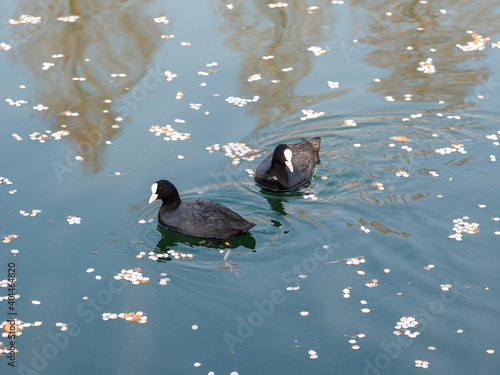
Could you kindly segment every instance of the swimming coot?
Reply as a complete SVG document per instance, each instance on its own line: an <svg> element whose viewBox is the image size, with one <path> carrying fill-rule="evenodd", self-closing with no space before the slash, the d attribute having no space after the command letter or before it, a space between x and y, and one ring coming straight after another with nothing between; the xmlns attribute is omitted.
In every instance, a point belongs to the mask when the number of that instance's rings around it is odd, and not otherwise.
<svg viewBox="0 0 500 375"><path fill-rule="evenodd" d="M319 136L309 140L302 138L301 142L289 145L281 144L276 147L273 153L267 156L256 169L254 177L256 183L265 189L277 192L282 192L294 189L308 181L311 177L315 165L319 160L319 153L321 140Z"/></svg>
<svg viewBox="0 0 500 375"><path fill-rule="evenodd" d="M178 191L172 183L166 180L159 180L151 186L152 195L149 200L149 204L158 199L164 201L158 212L158 222L168 229L196 237L220 239L224 240L234 238L244 234L255 225L249 222L235 212L223 205L212 201L197 199L181 200Z"/></svg>

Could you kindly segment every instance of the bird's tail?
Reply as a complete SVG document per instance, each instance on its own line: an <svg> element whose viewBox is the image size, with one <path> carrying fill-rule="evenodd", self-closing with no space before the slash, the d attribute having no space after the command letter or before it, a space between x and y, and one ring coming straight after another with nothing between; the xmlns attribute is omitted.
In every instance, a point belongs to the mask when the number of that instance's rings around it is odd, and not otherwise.
<svg viewBox="0 0 500 375"><path fill-rule="evenodd" d="M309 140L313 145L314 149L314 151L318 152L320 150L321 142L321 138L319 137L315 137Z"/></svg>

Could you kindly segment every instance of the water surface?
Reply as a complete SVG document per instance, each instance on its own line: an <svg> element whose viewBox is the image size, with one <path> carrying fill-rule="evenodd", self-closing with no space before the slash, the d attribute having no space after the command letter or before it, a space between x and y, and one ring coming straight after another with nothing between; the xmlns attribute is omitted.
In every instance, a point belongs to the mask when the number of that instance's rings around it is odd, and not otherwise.
<svg viewBox="0 0 500 375"><path fill-rule="evenodd" d="M500 302L498 273L500 222L498 151L499 123L499 6L498 2L321 1L314 4L298 1L283 4L264 2L99 2L61 2L1 4L0 42L8 44L0 52L2 105L0 175L8 179L0 187L1 238L14 234L21 237L0 245L0 280L7 279L7 264L16 264L16 317L24 323L43 323L23 329L16 341L16 368L9 367L7 355L0 359L3 373L202 374L302 374L496 373L500 365L498 341ZM205 198L225 204L256 224L251 233L227 245L180 235L159 227L156 218L159 202L147 206L151 184L162 177L173 181L184 198ZM207 147L237 142L267 153L276 145L316 136L322 137L321 160L310 183L295 191L276 195L256 186L248 171L255 169L262 158L232 160L222 151L208 152ZM123 270L138 269L150 281L137 285L113 278ZM147 316L147 323L102 317L105 313L141 313ZM394 328L406 317L419 322L407 331ZM0 301L1 321L8 320L7 299ZM161 126L167 134L156 136L149 128ZM17 24L23 14L41 18ZM357 257L365 262L349 266L346 260ZM235 97L246 99L241 107L231 104ZM34 216L24 216L20 211L42 210ZM0 296L7 296L8 288L0 287ZM455 230L471 229L455 237Z"/></svg>

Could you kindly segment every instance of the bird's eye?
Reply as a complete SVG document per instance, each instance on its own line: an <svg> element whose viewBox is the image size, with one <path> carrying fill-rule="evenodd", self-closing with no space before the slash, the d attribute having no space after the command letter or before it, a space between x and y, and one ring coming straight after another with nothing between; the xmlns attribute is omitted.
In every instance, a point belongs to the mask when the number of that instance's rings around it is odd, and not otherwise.
<svg viewBox="0 0 500 375"><path fill-rule="evenodd" d="M162 189L161 185L158 189L158 191L161 191Z"/></svg>

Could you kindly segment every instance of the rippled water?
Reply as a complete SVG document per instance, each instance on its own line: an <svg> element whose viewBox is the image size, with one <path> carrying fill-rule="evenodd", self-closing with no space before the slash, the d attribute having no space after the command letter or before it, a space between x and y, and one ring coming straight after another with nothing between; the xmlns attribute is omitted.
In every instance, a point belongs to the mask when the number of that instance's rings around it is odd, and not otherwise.
<svg viewBox="0 0 500 375"><path fill-rule="evenodd" d="M13 183L0 184L0 237L21 236L0 245L0 281L7 278L8 263L16 269L15 318L29 324L16 339L15 369L6 354L0 360L2 373L197 374L414 374L494 374L500 367L498 340L500 303L498 271L500 224L498 149L499 125L499 5L495 2L322 2L311 4L299 1L280 6L265 2L88 3L1 4L0 63L3 72L0 141L0 175ZM205 198L225 204L256 224L250 233L227 244L176 234L159 226L156 217L160 202L147 205L151 184L162 177L173 181L184 198ZM255 184L249 173L278 144L321 136L320 161L310 182L294 192L268 193ZM236 163L222 152L208 152L206 147L240 142L263 155ZM168 125L191 139L166 140L148 131L153 125ZM150 281L135 285L115 278L121 271L137 269ZM103 313L140 313L147 315L147 323L106 318ZM31 140L37 133L59 132L61 139ZM9 305L6 297L0 301L0 322L8 319ZM40 22L15 24L23 14L42 17ZM242 107L230 104L231 96L253 100ZM418 325L399 330L404 317L414 318ZM75 23L57 19L72 15L82 16ZM42 210L33 218L18 211ZM0 297L7 296L10 290L1 283ZM349 266L350 257L362 262Z"/></svg>

